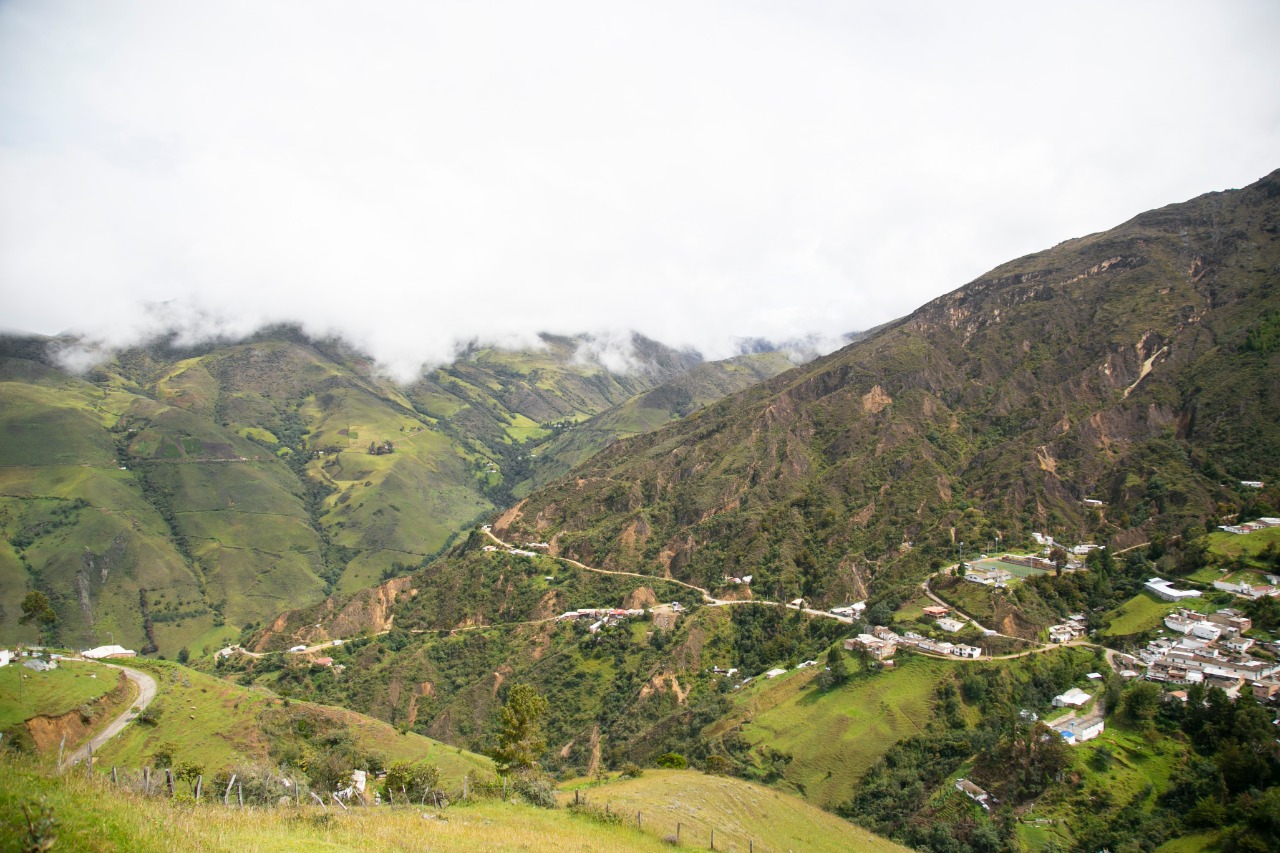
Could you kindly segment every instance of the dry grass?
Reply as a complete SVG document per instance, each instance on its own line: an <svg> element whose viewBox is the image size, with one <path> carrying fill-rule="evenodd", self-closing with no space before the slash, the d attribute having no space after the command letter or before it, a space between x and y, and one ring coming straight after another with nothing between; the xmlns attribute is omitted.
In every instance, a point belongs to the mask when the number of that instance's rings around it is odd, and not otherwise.
<svg viewBox="0 0 1280 853"><path fill-rule="evenodd" d="M670 849L658 839L624 826L604 824L562 809L550 810L487 800L450 808L438 816L430 810L402 807L387 807L323 811L319 806L236 809L208 803L198 806L115 791L107 783L75 774L64 777L46 777L5 760L0 766L7 783L0 792L0 849L20 849L25 831L25 811L45 806L56 821L57 850L122 851L224 850L251 853L258 851L427 851L601 851Z"/></svg>
<svg viewBox="0 0 1280 853"><path fill-rule="evenodd" d="M637 812L641 829L660 838L675 837L679 826L681 845L707 850L714 830L715 850L789 851L906 851L902 846L874 835L793 796L740 779L708 775L693 770L646 770L640 778L619 780L580 791L590 809L602 812L606 807L628 825L637 826ZM574 793L561 792L561 803L574 803Z"/></svg>

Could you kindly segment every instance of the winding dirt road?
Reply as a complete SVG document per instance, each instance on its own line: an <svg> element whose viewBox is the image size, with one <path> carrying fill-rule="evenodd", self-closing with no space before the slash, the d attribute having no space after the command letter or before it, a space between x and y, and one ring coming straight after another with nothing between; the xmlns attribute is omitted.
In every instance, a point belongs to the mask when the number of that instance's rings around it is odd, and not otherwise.
<svg viewBox="0 0 1280 853"><path fill-rule="evenodd" d="M109 664L100 664L109 668L121 670L139 689L138 695L130 706L104 729L72 753L64 762L64 767L70 767L89 757L90 749L97 751L109 740L123 730L136 713L141 713L154 699L157 693L158 685L154 678L147 674L131 668Z"/></svg>

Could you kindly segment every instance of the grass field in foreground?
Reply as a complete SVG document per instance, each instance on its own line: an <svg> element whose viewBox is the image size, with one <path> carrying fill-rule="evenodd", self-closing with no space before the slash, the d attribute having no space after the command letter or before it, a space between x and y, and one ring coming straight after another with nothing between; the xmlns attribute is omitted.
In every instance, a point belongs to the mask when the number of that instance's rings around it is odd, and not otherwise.
<svg viewBox="0 0 1280 853"><path fill-rule="evenodd" d="M645 770L640 778L618 780L581 791L589 805L603 809L607 802L611 813L621 814L624 821L634 826L639 811L642 830L661 839L675 836L679 822L681 845L702 849L708 849L714 829L716 850L786 851L799 850L836 853L850 850L892 853L908 850L788 794L740 779L708 775L692 770ZM574 794L561 792L560 803L573 803Z"/></svg>
<svg viewBox="0 0 1280 853"><path fill-rule="evenodd" d="M0 791L0 850L22 849L25 831L24 809L46 804L55 820L56 850L121 851L221 850L248 853L255 851L428 851L654 851L671 849L655 837L626 826L608 824L561 809L549 810L494 801L482 801L450 807L438 818L421 808L391 807L320 810L319 806L235 809L207 802L198 807L161 798L146 798L113 789L106 783L74 774L49 778L8 761L0 761L0 773L7 781Z"/></svg>

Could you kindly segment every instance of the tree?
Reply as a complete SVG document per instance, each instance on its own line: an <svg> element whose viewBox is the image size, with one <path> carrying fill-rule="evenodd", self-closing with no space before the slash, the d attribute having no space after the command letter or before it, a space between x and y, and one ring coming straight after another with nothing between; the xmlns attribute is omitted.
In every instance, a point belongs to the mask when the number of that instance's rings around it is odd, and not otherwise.
<svg viewBox="0 0 1280 853"><path fill-rule="evenodd" d="M499 772L505 774L514 770L526 770L534 767L545 747L541 723L548 709L548 702L533 686L518 684L512 687L500 715L497 745L490 754L497 764Z"/></svg>
<svg viewBox="0 0 1280 853"><path fill-rule="evenodd" d="M1055 546L1050 551L1048 557L1050 561L1054 564L1056 575L1060 576L1068 560L1067 552L1060 546Z"/></svg>
<svg viewBox="0 0 1280 853"><path fill-rule="evenodd" d="M820 689L829 689L843 684L849 679L849 671L842 648L837 647L830 650L826 657L827 668L819 677L818 682Z"/></svg>
<svg viewBox="0 0 1280 853"><path fill-rule="evenodd" d="M1151 682L1144 681L1136 685L1126 693L1122 701L1122 707L1128 718L1136 722L1149 724L1156 714L1159 706L1161 692L1158 686Z"/></svg>
<svg viewBox="0 0 1280 853"><path fill-rule="evenodd" d="M21 604L22 616L19 620L20 624L26 624L35 623L37 629L39 642L43 643L44 629L56 623L57 615L46 595L38 590L32 590L24 598Z"/></svg>

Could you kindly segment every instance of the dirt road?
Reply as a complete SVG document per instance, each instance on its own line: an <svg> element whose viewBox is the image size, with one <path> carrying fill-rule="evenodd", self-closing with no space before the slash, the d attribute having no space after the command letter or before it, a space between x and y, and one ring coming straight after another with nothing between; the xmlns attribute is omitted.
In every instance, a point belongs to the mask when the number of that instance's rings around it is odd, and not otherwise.
<svg viewBox="0 0 1280 853"><path fill-rule="evenodd" d="M139 692L133 703L104 729L72 753L64 762L64 767L73 766L88 757L90 748L96 752L109 740L123 730L136 713L141 713L155 698L158 688L157 682L150 675L131 668L109 664L101 664L105 666L123 671L128 679L138 686Z"/></svg>

